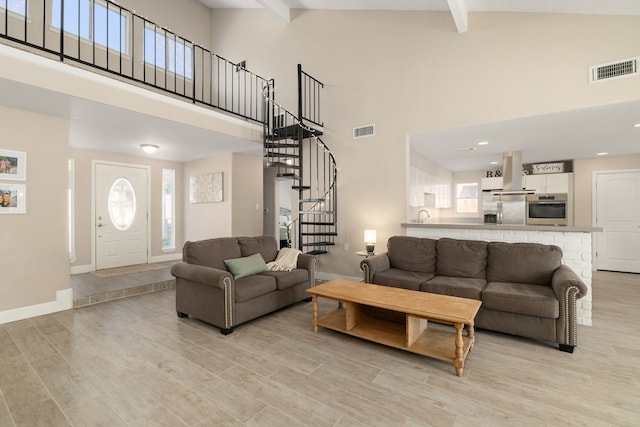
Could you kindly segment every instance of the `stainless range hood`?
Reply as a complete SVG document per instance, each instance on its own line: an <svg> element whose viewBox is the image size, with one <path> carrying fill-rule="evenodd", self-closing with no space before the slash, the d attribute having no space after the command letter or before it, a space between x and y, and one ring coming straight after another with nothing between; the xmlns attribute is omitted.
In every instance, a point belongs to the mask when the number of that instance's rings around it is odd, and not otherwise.
<svg viewBox="0 0 640 427"><path fill-rule="evenodd" d="M491 193L494 195L521 195L534 194L536 190L530 189L523 189L522 182L522 152L519 150L515 151L503 152L503 189L500 191L495 191Z"/></svg>

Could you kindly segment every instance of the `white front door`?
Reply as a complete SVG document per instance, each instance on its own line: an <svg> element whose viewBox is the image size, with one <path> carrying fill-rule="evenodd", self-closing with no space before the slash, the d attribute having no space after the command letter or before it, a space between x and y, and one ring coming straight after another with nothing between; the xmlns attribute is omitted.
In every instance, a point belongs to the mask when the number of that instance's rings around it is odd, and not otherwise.
<svg viewBox="0 0 640 427"><path fill-rule="evenodd" d="M148 263L148 234L147 181L148 171L147 167L131 166L95 163L95 203L96 269L102 269Z"/></svg>
<svg viewBox="0 0 640 427"><path fill-rule="evenodd" d="M603 232L596 233L595 237L596 245L596 269L626 272L640 273L640 171L596 172L596 226L603 228Z"/></svg>

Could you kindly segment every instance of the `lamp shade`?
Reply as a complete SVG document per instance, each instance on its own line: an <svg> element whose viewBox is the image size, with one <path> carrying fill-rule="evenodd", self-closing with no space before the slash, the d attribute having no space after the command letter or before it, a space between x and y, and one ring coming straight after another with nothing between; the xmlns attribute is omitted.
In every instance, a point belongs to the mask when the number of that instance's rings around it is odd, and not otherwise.
<svg viewBox="0 0 640 427"><path fill-rule="evenodd" d="M374 230L368 229L364 231L364 242L367 243L376 243L376 230Z"/></svg>

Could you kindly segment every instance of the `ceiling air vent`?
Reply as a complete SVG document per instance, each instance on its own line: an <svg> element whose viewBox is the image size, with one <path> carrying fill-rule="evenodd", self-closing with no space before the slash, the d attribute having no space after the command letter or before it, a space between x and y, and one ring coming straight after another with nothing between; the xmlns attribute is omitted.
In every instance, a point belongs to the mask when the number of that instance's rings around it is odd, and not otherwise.
<svg viewBox="0 0 640 427"><path fill-rule="evenodd" d="M375 135L375 125L371 124L372 125L367 125L354 128L353 131L353 138L356 139L362 138Z"/></svg>
<svg viewBox="0 0 640 427"><path fill-rule="evenodd" d="M590 76L590 81L591 83L618 78L631 76L640 74L640 56L609 63L592 66L589 68Z"/></svg>

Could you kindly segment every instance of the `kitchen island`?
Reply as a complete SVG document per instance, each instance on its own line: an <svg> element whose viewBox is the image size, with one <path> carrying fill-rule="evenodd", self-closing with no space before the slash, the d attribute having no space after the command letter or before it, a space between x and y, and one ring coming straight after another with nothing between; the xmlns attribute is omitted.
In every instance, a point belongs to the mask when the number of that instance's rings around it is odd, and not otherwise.
<svg viewBox="0 0 640 427"><path fill-rule="evenodd" d="M592 232L603 231L599 228L591 227L559 226L536 226L501 224L485 224L478 222L454 222L441 219L425 223L407 222L401 224L407 236L438 239L444 237L448 238L490 241L499 241L513 243L522 242L552 244L560 247L563 251L563 262L574 270L589 289L588 294L577 302L577 319L579 324L586 325L592 325L591 307L592 303L591 281L592 273Z"/></svg>

